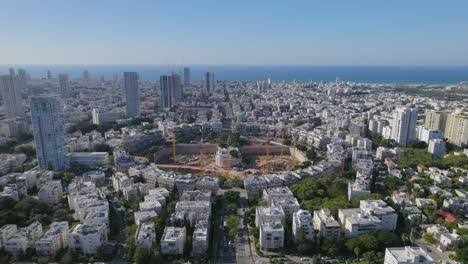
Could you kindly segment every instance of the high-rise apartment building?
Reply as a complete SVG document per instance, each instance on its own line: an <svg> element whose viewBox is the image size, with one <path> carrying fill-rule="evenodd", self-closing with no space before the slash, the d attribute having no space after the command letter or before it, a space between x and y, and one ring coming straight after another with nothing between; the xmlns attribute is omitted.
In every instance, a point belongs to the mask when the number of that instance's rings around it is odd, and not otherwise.
<svg viewBox="0 0 468 264"><path fill-rule="evenodd" d="M180 75L176 74L172 74L171 77L172 95L175 102L179 102L182 101L183 97L183 93L181 79Z"/></svg>
<svg viewBox="0 0 468 264"><path fill-rule="evenodd" d="M23 109L21 96L22 82L19 78L15 73L15 72L10 69L10 75L5 75L0 77L0 87L4 104L5 113L6 117L11 118L24 115L24 111Z"/></svg>
<svg viewBox="0 0 468 264"><path fill-rule="evenodd" d="M140 112L139 107L140 99L140 95L138 85L138 74L135 72L124 72L124 90L126 98L126 109L127 117L132 118L139 116Z"/></svg>
<svg viewBox="0 0 468 264"><path fill-rule="evenodd" d="M391 134L391 139L395 140L399 144L405 146L410 142L416 140L416 123L418 115L418 111L414 108L401 107L394 110L393 114L393 118Z"/></svg>
<svg viewBox="0 0 468 264"><path fill-rule="evenodd" d="M184 70L184 87L189 87L190 85L190 69L189 67L185 67Z"/></svg>
<svg viewBox="0 0 468 264"><path fill-rule="evenodd" d="M35 141L38 164L41 169L47 169L50 167L54 170L60 171L64 169L65 165L64 127L64 123L63 110L59 100L53 96L35 96L31 98L31 118L34 137Z"/></svg>
<svg viewBox="0 0 468 264"><path fill-rule="evenodd" d="M82 74L82 81L85 81L86 82L90 80L89 72L88 70L84 70Z"/></svg>
<svg viewBox="0 0 468 264"><path fill-rule="evenodd" d="M214 74L213 72L206 72L205 75L204 87L207 94L209 94L213 92L215 87L215 83Z"/></svg>
<svg viewBox="0 0 468 264"><path fill-rule="evenodd" d="M445 136L448 140L449 143L460 146L464 146L468 145L468 114L457 114L453 113L448 116L445 131Z"/></svg>
<svg viewBox="0 0 468 264"><path fill-rule="evenodd" d="M443 111L429 110L426 113L424 127L428 128L430 130L439 130L445 132L447 118L448 116L448 112Z"/></svg>
<svg viewBox="0 0 468 264"><path fill-rule="evenodd" d="M68 96L68 75L66 74L59 74L59 91L62 99L63 98L67 98Z"/></svg>
<svg viewBox="0 0 468 264"><path fill-rule="evenodd" d="M161 100L161 107L166 110L170 109L172 106L172 80L172 76L164 75L160 77Z"/></svg>

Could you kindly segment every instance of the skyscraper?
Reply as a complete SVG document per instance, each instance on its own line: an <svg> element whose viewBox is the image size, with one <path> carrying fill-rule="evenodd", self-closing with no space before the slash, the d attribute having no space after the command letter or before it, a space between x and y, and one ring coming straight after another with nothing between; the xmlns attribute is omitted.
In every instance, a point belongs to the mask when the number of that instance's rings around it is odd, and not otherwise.
<svg viewBox="0 0 468 264"><path fill-rule="evenodd" d="M52 79L52 74L50 70L48 70L47 73L47 79L50 79L48 80Z"/></svg>
<svg viewBox="0 0 468 264"><path fill-rule="evenodd" d="M20 84L20 92L22 91L26 91L27 87L27 82L29 77L24 69L18 69L18 76Z"/></svg>
<svg viewBox="0 0 468 264"><path fill-rule="evenodd" d="M460 146L468 146L468 115L460 113L452 113L448 116L446 124L445 135L450 143Z"/></svg>
<svg viewBox="0 0 468 264"><path fill-rule="evenodd" d="M47 169L50 167L54 170L59 171L64 169L65 165L64 127L64 123L63 110L58 99L54 96L35 96L31 98L31 117L33 132L34 136L39 167L42 169Z"/></svg>
<svg viewBox="0 0 468 264"><path fill-rule="evenodd" d="M10 75L5 75L0 77L0 87L4 104L5 113L6 117L11 118L24 115L24 112L22 104L21 93L21 89L23 88L22 83L18 76L10 68Z"/></svg>
<svg viewBox="0 0 468 264"><path fill-rule="evenodd" d="M183 92L182 87L181 78L179 74L173 74L170 76L173 100L176 102L178 102L182 101L183 97Z"/></svg>
<svg viewBox="0 0 468 264"><path fill-rule="evenodd" d="M61 97L62 98L67 98L68 96L68 75L66 74L59 74L59 89Z"/></svg>
<svg viewBox="0 0 468 264"><path fill-rule="evenodd" d="M418 111L414 108L401 107L394 110L393 114L393 118L391 135L391 139L395 140L399 144L405 146L410 142L416 140L416 123L418 116Z"/></svg>
<svg viewBox="0 0 468 264"><path fill-rule="evenodd" d="M184 87L189 87L190 85L190 69L189 67L185 67L184 70Z"/></svg>
<svg viewBox="0 0 468 264"><path fill-rule="evenodd" d="M173 76L164 75L160 77L161 100L161 107L165 110L169 110L172 106L172 85L173 81L171 80Z"/></svg>
<svg viewBox="0 0 468 264"><path fill-rule="evenodd" d="M84 70L82 74L82 81L86 81L85 82L89 81L89 79L90 79L88 70Z"/></svg>
<svg viewBox="0 0 468 264"><path fill-rule="evenodd" d="M444 111L428 110L426 113L424 126L429 129L432 130L436 130L445 131L448 114L449 113Z"/></svg>
<svg viewBox="0 0 468 264"><path fill-rule="evenodd" d="M206 72L205 75L205 80L204 85L205 91L209 94L214 91L215 86L214 73L212 72Z"/></svg>
<svg viewBox="0 0 468 264"><path fill-rule="evenodd" d="M140 112L139 107L140 100L140 96L138 84L138 73L134 72L124 72L124 91L126 98L126 109L127 117L129 118L133 118L139 116Z"/></svg>

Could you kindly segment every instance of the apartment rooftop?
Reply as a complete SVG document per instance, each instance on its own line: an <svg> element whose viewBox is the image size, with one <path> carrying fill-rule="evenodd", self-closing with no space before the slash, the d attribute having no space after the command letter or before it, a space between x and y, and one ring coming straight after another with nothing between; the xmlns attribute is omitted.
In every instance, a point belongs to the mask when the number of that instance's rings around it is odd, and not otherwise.
<svg viewBox="0 0 468 264"><path fill-rule="evenodd" d="M137 233L135 238L136 240L140 240L155 239L155 224L151 222L147 222L149 223L142 223L138 226Z"/></svg>
<svg viewBox="0 0 468 264"><path fill-rule="evenodd" d="M263 222L260 227L263 232L284 231L284 229L282 223L279 221L270 221L268 222Z"/></svg>
<svg viewBox="0 0 468 264"><path fill-rule="evenodd" d="M182 228L178 227L165 227L163 235L161 240L168 241L175 241L183 239L184 236L186 231L185 227Z"/></svg>
<svg viewBox="0 0 468 264"><path fill-rule="evenodd" d="M101 227L101 226L90 225L82 224L77 224L71 231L71 233L84 235L84 236L97 233Z"/></svg>
<svg viewBox="0 0 468 264"><path fill-rule="evenodd" d="M314 214L316 214L322 223L325 224L326 227L340 227L340 224L335 219L328 208L322 208L324 209L314 211Z"/></svg>
<svg viewBox="0 0 468 264"><path fill-rule="evenodd" d="M421 248L419 247L415 247L405 246L407 247L393 248L388 248L386 249L386 253L390 254L400 263L422 263L433 262L435 263L433 259L428 255L428 253Z"/></svg>
<svg viewBox="0 0 468 264"><path fill-rule="evenodd" d="M282 187L278 187L265 189L265 191L270 197L277 196L288 196L292 197L294 196L292 192L289 188L290 187L284 186L280 186Z"/></svg>
<svg viewBox="0 0 468 264"><path fill-rule="evenodd" d="M371 214L381 215L392 214L396 214L395 210L382 200L361 200L360 203L360 209L365 212Z"/></svg>
<svg viewBox="0 0 468 264"><path fill-rule="evenodd" d="M280 207L268 206L270 207L264 206L257 206L256 209L256 211L258 215L273 216L284 216L284 212L282 208Z"/></svg>
<svg viewBox="0 0 468 264"><path fill-rule="evenodd" d="M378 217L371 215L366 214L362 212L359 208L352 208L348 209L340 209L340 211L349 222L354 225L368 225L377 224L381 223L381 221Z"/></svg>

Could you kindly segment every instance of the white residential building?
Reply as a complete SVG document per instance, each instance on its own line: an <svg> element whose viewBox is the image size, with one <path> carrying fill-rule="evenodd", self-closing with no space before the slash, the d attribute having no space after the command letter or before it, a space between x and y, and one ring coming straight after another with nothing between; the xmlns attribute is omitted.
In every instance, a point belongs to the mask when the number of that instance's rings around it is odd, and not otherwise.
<svg viewBox="0 0 468 264"><path fill-rule="evenodd" d="M281 221L271 221L269 222L265 222L261 223L260 228L260 237L259 242L261 250L266 250L279 249L283 247L284 243L284 229Z"/></svg>
<svg viewBox="0 0 468 264"><path fill-rule="evenodd" d="M298 201L295 197L273 197L272 200L271 205L275 207L281 207L286 215L291 215L298 211L300 209L300 205Z"/></svg>
<svg viewBox="0 0 468 264"><path fill-rule="evenodd" d="M442 139L433 139L429 141L428 150L428 152L432 154L434 156L432 157L440 158L444 156L446 151L446 142Z"/></svg>
<svg viewBox="0 0 468 264"><path fill-rule="evenodd" d="M358 208L353 208L349 209L339 209L339 220L343 229L345 238L349 238L358 236L362 234L371 233L375 232L381 229L382 223L380 219L375 216L364 213Z"/></svg>
<svg viewBox="0 0 468 264"><path fill-rule="evenodd" d="M68 240L67 236L69 229L68 222L64 221L62 222L55 222L51 223L49 230L44 233L40 239L36 241L35 246L37 255L41 255L54 256L56 252L60 249L68 247Z"/></svg>
<svg viewBox="0 0 468 264"><path fill-rule="evenodd" d="M393 120L391 125L392 129L391 139L395 140L399 144L405 146L410 142L416 140L416 123L418 116L418 110L413 108L399 107L393 113Z"/></svg>
<svg viewBox="0 0 468 264"><path fill-rule="evenodd" d="M314 228L319 231L320 235L325 238L330 238L335 240L339 240L340 238L340 224L335 219L332 215L329 209L325 208L322 208L324 209L314 211Z"/></svg>
<svg viewBox="0 0 468 264"><path fill-rule="evenodd" d="M105 225L95 225L77 224L68 234L68 244L69 248L79 251L87 255L96 253L96 250L107 243L107 231Z"/></svg>
<svg viewBox="0 0 468 264"><path fill-rule="evenodd" d="M294 239L296 240L301 229L304 233L305 239L308 240L313 240L314 238L314 232L313 219L311 213L307 210L302 210L302 209L297 211L297 212L293 214L292 229Z"/></svg>
<svg viewBox="0 0 468 264"><path fill-rule="evenodd" d="M56 180L48 182L38 191L38 196L39 200L43 201L48 204L50 205L54 205L58 204L63 197L63 193L61 181L59 180Z"/></svg>
<svg viewBox="0 0 468 264"><path fill-rule="evenodd" d="M161 254L178 255L182 255L184 251L184 246L186 238L186 231L185 227L181 228L175 227L165 227L160 243L161 249L160 247Z"/></svg>
<svg viewBox="0 0 468 264"><path fill-rule="evenodd" d="M262 176L246 176L244 180L244 186L246 190L249 197L253 197L259 195L262 191L268 187L267 183L264 177Z"/></svg>
<svg viewBox="0 0 468 264"><path fill-rule="evenodd" d="M27 249L34 246L35 241L41 237L43 233L42 226L37 220L27 227L19 228L15 234L7 239L3 244L5 251L12 253L13 252L20 252L18 251L26 252Z"/></svg>
<svg viewBox="0 0 468 264"><path fill-rule="evenodd" d="M143 223L139 224L135 235L135 246L141 246L149 250L151 250L155 247L156 243L156 237L155 224L151 222L149 223Z"/></svg>
<svg viewBox="0 0 468 264"><path fill-rule="evenodd" d="M286 186L282 186L280 187L271 188L265 189L263 191L263 198L266 202L267 200L268 205L271 205L273 198L282 197L294 197L294 196L291 190Z"/></svg>
<svg viewBox="0 0 468 264"><path fill-rule="evenodd" d="M428 264L434 264L436 263L424 249L417 247L412 247L406 246L408 247L396 248L386 248L384 262L386 264L409 264L413 263Z"/></svg>
<svg viewBox="0 0 468 264"><path fill-rule="evenodd" d="M16 234L17 230L17 225L9 224L10 225L5 225L0 228L0 248L3 248L7 240L15 234Z"/></svg>
<svg viewBox="0 0 468 264"><path fill-rule="evenodd" d="M205 176L207 177L202 177L201 179L197 181L196 185L196 189L201 190L207 190L212 192L213 193L217 193L217 192L219 189L219 185L218 178L216 177L211 177Z"/></svg>
<svg viewBox="0 0 468 264"><path fill-rule="evenodd" d="M134 214L134 219L136 224L139 225L147 221L155 218L158 216L156 212L154 211L135 211Z"/></svg>
<svg viewBox="0 0 468 264"><path fill-rule="evenodd" d="M384 201L380 200L360 200L360 210L364 213L368 215L374 215L382 221L382 229L392 231L396 229L397 221L397 214L393 208L387 205Z"/></svg>
<svg viewBox="0 0 468 264"><path fill-rule="evenodd" d="M206 224L200 223L195 226L195 228L194 232L192 236L192 255L196 256L200 256L205 255L207 251L209 246L208 225Z"/></svg>
<svg viewBox="0 0 468 264"><path fill-rule="evenodd" d="M256 209L256 215L255 222L257 227L258 227L264 222L279 221L284 222L285 220L285 214L282 208L280 207L271 207L273 206L267 207L261 206L257 206Z"/></svg>

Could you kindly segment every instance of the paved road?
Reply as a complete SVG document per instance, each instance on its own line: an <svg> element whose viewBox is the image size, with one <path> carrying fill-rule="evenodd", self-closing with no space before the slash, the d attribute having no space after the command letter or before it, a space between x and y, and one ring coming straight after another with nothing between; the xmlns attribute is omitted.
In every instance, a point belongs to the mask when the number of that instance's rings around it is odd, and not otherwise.
<svg viewBox="0 0 468 264"><path fill-rule="evenodd" d="M124 208L120 205L120 201L116 198L112 201L109 201L110 206L112 206L112 209L116 212L117 222L119 226L119 232L117 236L117 253L114 257L111 263L120 264L129 263L129 262L127 258L127 251L125 245L126 239L125 235L123 231L127 225L127 221Z"/></svg>

